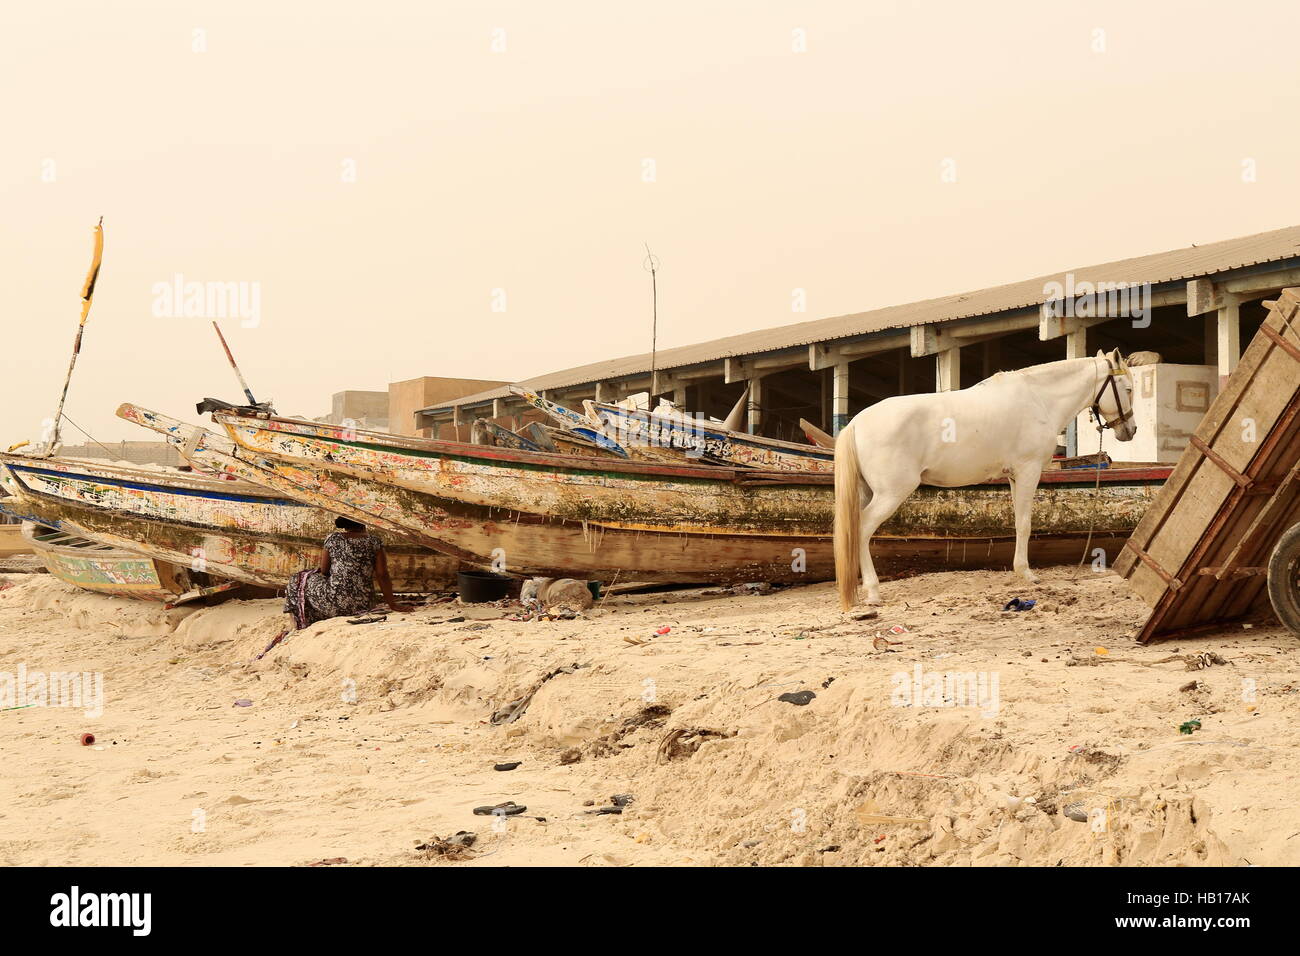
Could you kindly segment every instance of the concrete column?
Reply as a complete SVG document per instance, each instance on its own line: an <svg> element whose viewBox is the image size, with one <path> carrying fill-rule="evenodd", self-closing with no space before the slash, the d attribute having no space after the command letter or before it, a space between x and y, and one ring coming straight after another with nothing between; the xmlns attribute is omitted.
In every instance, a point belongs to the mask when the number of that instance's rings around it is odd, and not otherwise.
<svg viewBox="0 0 1300 956"><path fill-rule="evenodd" d="M992 339L983 343L982 364L983 378L987 379L998 371L1001 363L1000 339Z"/></svg>
<svg viewBox="0 0 1300 956"><path fill-rule="evenodd" d="M1217 346L1218 328L1218 316L1215 310L1202 315L1203 323L1203 340L1204 344L1203 357L1203 364L1210 366L1218 366L1218 350Z"/></svg>
<svg viewBox="0 0 1300 956"><path fill-rule="evenodd" d="M849 362L844 361L836 364L833 370L832 407L832 435L837 436L849 422Z"/></svg>
<svg viewBox="0 0 1300 956"><path fill-rule="evenodd" d="M1087 328L1066 334L1065 339L1067 360L1087 357ZM1069 422L1066 429L1066 455L1071 457L1079 455L1079 441L1077 419Z"/></svg>
<svg viewBox="0 0 1300 956"><path fill-rule="evenodd" d="M762 381L759 377L749 380L749 394L747 410L748 414L748 434L758 434L762 423Z"/></svg>
<svg viewBox="0 0 1300 956"><path fill-rule="evenodd" d="M1240 337L1239 296L1231 293L1224 293L1222 305L1217 313L1216 353L1219 376L1219 386L1221 391L1238 362L1241 350Z"/></svg>
<svg viewBox="0 0 1300 956"><path fill-rule="evenodd" d="M953 391L961 388L960 377L960 346L954 346L936 353L936 391Z"/></svg>
<svg viewBox="0 0 1300 956"><path fill-rule="evenodd" d="M683 385L675 388L673 392L673 402L680 410L687 411L687 387Z"/></svg>

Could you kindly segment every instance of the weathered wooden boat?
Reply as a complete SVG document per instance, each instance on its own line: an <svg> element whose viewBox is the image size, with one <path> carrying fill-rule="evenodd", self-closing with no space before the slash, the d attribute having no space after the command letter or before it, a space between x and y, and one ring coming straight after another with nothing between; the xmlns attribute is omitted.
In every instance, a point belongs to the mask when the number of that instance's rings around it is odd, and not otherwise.
<svg viewBox="0 0 1300 956"><path fill-rule="evenodd" d="M600 423L603 433L627 447L667 448L678 450L693 458L735 466L805 473L832 473L834 460L833 450L818 445L790 442L730 430L705 418L687 415L674 410L660 409L654 411L632 410L615 405L591 402L583 402L591 416Z"/></svg>
<svg viewBox="0 0 1300 956"><path fill-rule="evenodd" d="M522 573L646 581L713 582L756 580L803 582L833 578L831 536L834 479L830 475L566 456L365 432L321 423L248 415L230 409L212 415L246 454L257 456L273 472L295 484L302 499L327 508L335 501L403 526L432 546L469 561ZM1014 542L1010 497L1003 483L964 489L924 488L907 501L875 541L882 569L1009 567ZM1038 565L1078 561L1091 526L1094 546L1114 555L1168 470L1114 470L1101 476L1102 493L1093 496L1094 471L1052 472L1044 477L1036 502L1031 556Z"/></svg>
<svg viewBox="0 0 1300 956"><path fill-rule="evenodd" d="M162 602L170 607L240 588L240 582L215 580L205 573L91 540L83 537L26 521L21 525L23 537L52 576L86 591L113 596Z"/></svg>
<svg viewBox="0 0 1300 956"><path fill-rule="evenodd" d="M511 431L482 418L474 420L471 432L471 443L513 449L598 457L639 457L627 454L621 447L618 451L610 450L608 444L602 446L576 432L534 422L519 431Z"/></svg>
<svg viewBox="0 0 1300 956"><path fill-rule="evenodd" d="M255 484L170 471L150 470L65 458L31 458L0 453L0 482L17 500L25 518L56 529L224 579L281 589L294 572L320 564L322 540L332 531L335 514ZM435 590L451 583L454 563L413 543L389 540L389 566L395 590L409 593Z"/></svg>
<svg viewBox="0 0 1300 956"><path fill-rule="evenodd" d="M833 470L833 451L817 445L783 441L731 430L719 423L666 408L653 411L634 410L611 404L584 401L584 414L580 415L519 386L509 386L512 392L572 429L591 430L626 451L629 456L670 461L694 460L703 463L783 471L830 474Z"/></svg>
<svg viewBox="0 0 1300 956"><path fill-rule="evenodd" d="M524 434L536 443L540 451L584 457L629 458L633 456L608 450L594 442L567 429L535 423L530 423Z"/></svg>
<svg viewBox="0 0 1300 956"><path fill-rule="evenodd" d="M475 444L535 451L541 450L540 446L532 439L511 431L487 419L479 418L473 422L471 429L471 443Z"/></svg>
<svg viewBox="0 0 1300 956"><path fill-rule="evenodd" d="M510 385L510 390L531 405L561 424L566 430L605 451L622 458L633 458L633 454L620 443L606 434L597 422L590 421L583 414L551 401L535 393L516 385Z"/></svg>

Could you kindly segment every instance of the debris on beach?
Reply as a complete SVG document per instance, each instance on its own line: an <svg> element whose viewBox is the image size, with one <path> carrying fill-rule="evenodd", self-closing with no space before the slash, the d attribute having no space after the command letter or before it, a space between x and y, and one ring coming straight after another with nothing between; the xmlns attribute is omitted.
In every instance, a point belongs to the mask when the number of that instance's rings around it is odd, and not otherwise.
<svg viewBox="0 0 1300 956"><path fill-rule="evenodd" d="M632 794L615 794L610 797L610 804L606 806L602 806L585 812L592 815L621 815L624 809L633 802L634 798Z"/></svg>
<svg viewBox="0 0 1300 956"><path fill-rule="evenodd" d="M477 840L477 833L461 830L445 839L435 835L415 846L415 850L431 856L435 856L450 860L472 858L474 854L473 847Z"/></svg>
<svg viewBox="0 0 1300 956"><path fill-rule="evenodd" d="M540 679L523 695L508 703L503 707L493 713L490 718L490 724L497 725L511 723L519 719L526 710L533 697L546 682L561 674L573 674L581 665L576 663L570 666L557 668L547 673Z"/></svg>
<svg viewBox="0 0 1300 956"><path fill-rule="evenodd" d="M703 728L678 728L668 732L661 740L657 749L657 760L664 762L693 755L708 738L723 738L735 736L735 732L726 732Z"/></svg>
<svg viewBox="0 0 1300 956"><path fill-rule="evenodd" d="M816 696L815 692L808 690L800 690L802 691L784 693L778 696L777 700L799 706L805 706L811 702Z"/></svg>

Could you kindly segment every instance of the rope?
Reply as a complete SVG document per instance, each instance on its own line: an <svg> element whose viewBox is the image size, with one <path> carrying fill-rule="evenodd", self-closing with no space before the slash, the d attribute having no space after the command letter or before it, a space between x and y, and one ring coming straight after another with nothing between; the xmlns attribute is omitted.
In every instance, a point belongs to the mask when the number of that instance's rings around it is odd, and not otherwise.
<svg viewBox="0 0 1300 956"><path fill-rule="evenodd" d="M64 411L60 416L66 420L84 436L92 442L106 451L109 455L111 460L117 460L119 456L115 456L112 451L92 436L74 421Z"/></svg>

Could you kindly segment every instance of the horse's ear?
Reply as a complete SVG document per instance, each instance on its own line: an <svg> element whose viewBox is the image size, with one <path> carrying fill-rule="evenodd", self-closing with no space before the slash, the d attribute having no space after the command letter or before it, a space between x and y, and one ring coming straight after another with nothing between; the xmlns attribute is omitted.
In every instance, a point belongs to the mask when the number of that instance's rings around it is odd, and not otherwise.
<svg viewBox="0 0 1300 956"><path fill-rule="evenodd" d="M1098 358L1106 358L1105 353L1103 349L1098 349L1096 356Z"/></svg>

